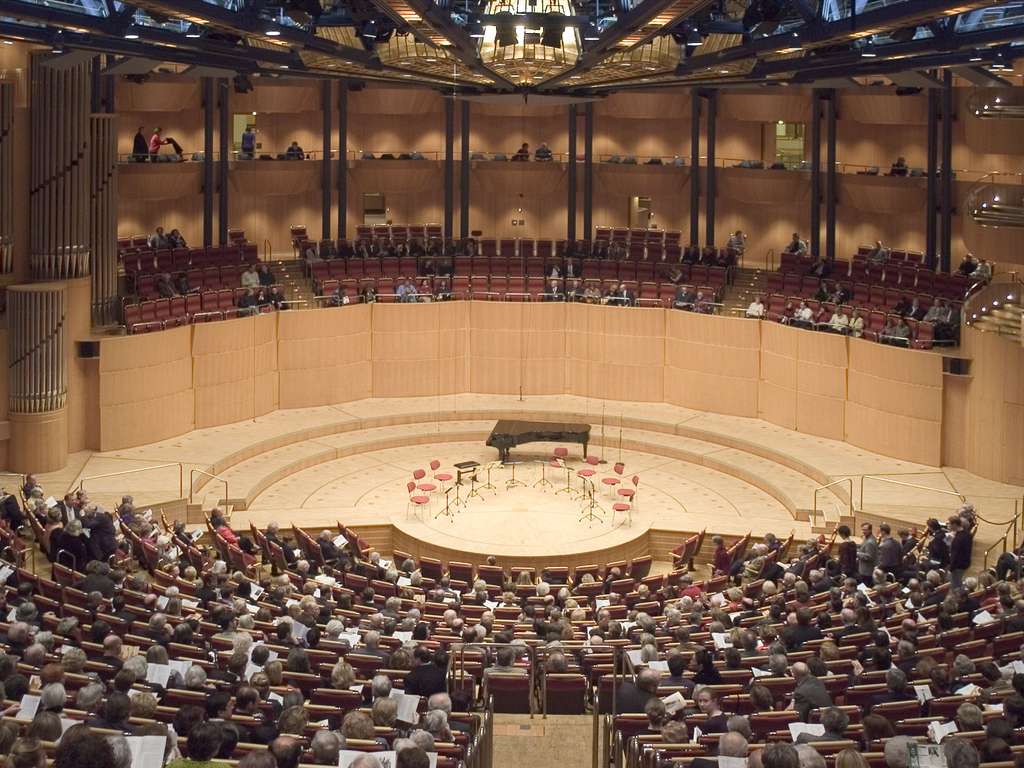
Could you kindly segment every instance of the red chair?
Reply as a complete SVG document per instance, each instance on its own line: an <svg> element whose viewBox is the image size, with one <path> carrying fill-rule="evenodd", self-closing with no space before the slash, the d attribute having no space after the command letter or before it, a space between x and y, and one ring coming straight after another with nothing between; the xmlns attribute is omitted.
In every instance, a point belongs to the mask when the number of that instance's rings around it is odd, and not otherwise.
<svg viewBox="0 0 1024 768"><path fill-rule="evenodd" d="M545 685L546 713L553 714L580 715L584 713L587 679L582 674L570 673L554 673L545 675Z"/></svg>
<svg viewBox="0 0 1024 768"><path fill-rule="evenodd" d="M433 473L433 479L437 481L443 485L444 483L449 482L453 479L453 475L450 473L437 471L441 465L439 461L435 459L430 461L430 468Z"/></svg>
<svg viewBox="0 0 1024 768"><path fill-rule="evenodd" d="M531 710L531 700L530 679L528 675L502 675L498 674L488 676L485 680L486 699L490 699L493 711L497 713L510 713L529 714Z"/></svg>
<svg viewBox="0 0 1024 768"><path fill-rule="evenodd" d="M599 465L600 461L599 457L592 455L586 458L586 462L587 466L577 471L577 476L583 478L590 479L595 475L597 471L595 468Z"/></svg>
<svg viewBox="0 0 1024 768"><path fill-rule="evenodd" d="M609 494L613 488L621 483L621 477L624 471L624 466L623 462L616 462L612 470L617 474L607 476L602 479L602 484L608 487Z"/></svg>
<svg viewBox="0 0 1024 768"><path fill-rule="evenodd" d="M624 497L634 504L638 488L639 476L635 474L631 479L633 488L623 487L619 488L617 492L619 496Z"/></svg>
<svg viewBox="0 0 1024 768"><path fill-rule="evenodd" d="M420 491L426 493L431 493L437 490L436 484L427 482L422 482L426 476L425 470L421 469L416 469L413 473L413 477L416 484L416 488Z"/></svg>
<svg viewBox="0 0 1024 768"><path fill-rule="evenodd" d="M409 481L407 484L407 491L409 495L406 513L407 511L407 518L411 507L419 508L420 507L430 505L430 500L429 496L415 493L417 489L416 481Z"/></svg>

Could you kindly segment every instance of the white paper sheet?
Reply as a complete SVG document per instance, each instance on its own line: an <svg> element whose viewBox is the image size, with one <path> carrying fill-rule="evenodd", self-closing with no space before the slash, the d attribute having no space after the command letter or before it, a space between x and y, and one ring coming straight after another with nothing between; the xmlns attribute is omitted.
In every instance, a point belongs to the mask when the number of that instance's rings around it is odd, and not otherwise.
<svg viewBox="0 0 1024 768"><path fill-rule="evenodd" d="M391 689L388 697L397 700L397 719L403 723L414 724L419 721L417 711L420 701L420 696L416 695L409 695L395 689Z"/></svg>
<svg viewBox="0 0 1024 768"><path fill-rule="evenodd" d="M814 724L799 722L793 722L788 724L788 728L790 732L792 741L796 742L800 735L806 733L815 736L823 736L825 732L825 727L821 724Z"/></svg>
<svg viewBox="0 0 1024 768"><path fill-rule="evenodd" d="M21 699L18 717L17 719L24 720L33 720L39 708L41 697L37 695L25 694Z"/></svg>
<svg viewBox="0 0 1024 768"><path fill-rule="evenodd" d="M162 768L167 742L165 736L130 736L126 737L132 756L131 768Z"/></svg>
<svg viewBox="0 0 1024 768"><path fill-rule="evenodd" d="M165 688L167 687L171 671L170 664L161 664L149 663L148 665L146 681L152 683L157 684Z"/></svg>

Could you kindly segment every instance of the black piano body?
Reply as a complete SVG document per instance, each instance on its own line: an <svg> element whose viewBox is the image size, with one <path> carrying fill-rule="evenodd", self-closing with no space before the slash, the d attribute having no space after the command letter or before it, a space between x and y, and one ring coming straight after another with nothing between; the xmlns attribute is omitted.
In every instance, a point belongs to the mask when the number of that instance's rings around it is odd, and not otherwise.
<svg viewBox="0 0 1024 768"><path fill-rule="evenodd" d="M564 423L509 420L498 420L487 440L486 445L497 449L502 462L508 461L511 448L527 443L537 442L580 443L583 447L583 456L587 457L587 450L591 426L584 423Z"/></svg>

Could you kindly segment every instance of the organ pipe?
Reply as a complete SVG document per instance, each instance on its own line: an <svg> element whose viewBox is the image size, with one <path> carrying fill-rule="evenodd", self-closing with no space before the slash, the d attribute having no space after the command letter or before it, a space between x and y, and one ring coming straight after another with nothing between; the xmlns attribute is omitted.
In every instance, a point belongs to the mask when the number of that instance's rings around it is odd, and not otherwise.
<svg viewBox="0 0 1024 768"><path fill-rule="evenodd" d="M32 277L43 280L71 279L89 275L91 153L90 148L90 108L91 77L89 61L68 65L47 61L49 54L33 52L31 62L31 121L32 143L31 160L29 258Z"/></svg>

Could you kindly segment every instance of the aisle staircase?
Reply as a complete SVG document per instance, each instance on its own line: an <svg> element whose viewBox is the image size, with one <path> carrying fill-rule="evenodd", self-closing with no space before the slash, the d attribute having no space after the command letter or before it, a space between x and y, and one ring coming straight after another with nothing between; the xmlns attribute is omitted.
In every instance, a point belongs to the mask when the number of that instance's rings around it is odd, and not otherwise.
<svg viewBox="0 0 1024 768"><path fill-rule="evenodd" d="M276 283L282 285L288 301L307 301L305 305L294 305L298 308L315 308L314 294L311 283L304 273L303 268L303 262L295 259L277 259L264 262L275 276Z"/></svg>
<svg viewBox="0 0 1024 768"><path fill-rule="evenodd" d="M741 267L737 267L732 284L728 286L722 299L723 305L721 314L725 316L740 316L756 295L764 296L767 278L764 270Z"/></svg>
<svg viewBox="0 0 1024 768"><path fill-rule="evenodd" d="M1019 297L1015 301L1003 303L997 307L988 308L986 312L973 321L972 326L979 330L996 333L1019 343L1024 343L1024 308Z"/></svg>

